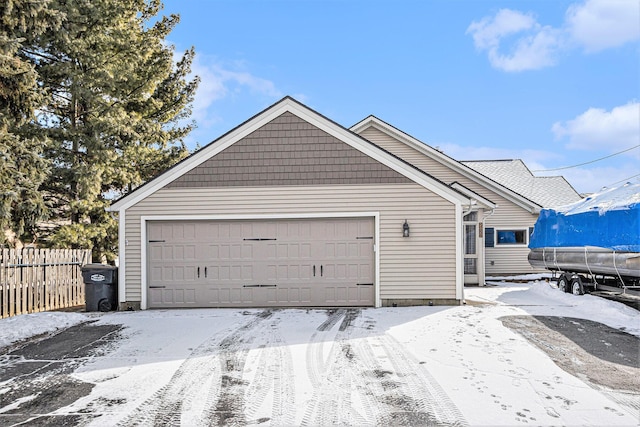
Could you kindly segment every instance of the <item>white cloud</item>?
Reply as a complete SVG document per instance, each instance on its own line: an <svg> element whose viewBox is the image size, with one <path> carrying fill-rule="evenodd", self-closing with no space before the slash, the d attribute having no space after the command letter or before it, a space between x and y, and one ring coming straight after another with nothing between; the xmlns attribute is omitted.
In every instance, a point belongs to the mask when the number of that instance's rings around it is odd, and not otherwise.
<svg viewBox="0 0 640 427"><path fill-rule="evenodd" d="M536 175L543 176L554 176L561 175L580 193L591 193L599 191L604 187L609 187L622 184L627 181L640 182L640 177L637 176L639 172L636 163L621 163L614 166L579 167L560 171L554 171L546 173L536 173Z"/></svg>
<svg viewBox="0 0 640 427"><path fill-rule="evenodd" d="M476 48L487 53L490 62L494 68L510 72L538 69L554 65L558 54L570 46L583 46L586 52L595 52L603 49L615 47L640 39L640 2L633 0L588 0L570 5L565 16L565 21L560 28L541 25L532 14L508 9L501 9L492 17L486 17L479 21L473 21L465 33L472 35Z"/></svg>
<svg viewBox="0 0 640 427"><path fill-rule="evenodd" d="M519 12L508 9L500 9L493 18L487 17L478 22L474 22L467 28L467 33L471 33L477 48L482 49L489 49L498 47L502 38L523 31L528 30L537 25L535 20L532 15Z"/></svg>
<svg viewBox="0 0 640 427"><path fill-rule="evenodd" d="M489 60L494 67L509 72L539 69L556 64L555 57L560 42L557 31L549 27L543 27L533 34L518 40L511 54L506 55L498 53L497 49L489 51Z"/></svg>
<svg viewBox="0 0 640 427"><path fill-rule="evenodd" d="M480 21L471 23L466 32L472 35L476 48L487 51L491 64L496 68L506 71L519 71L546 67L554 63L554 56L559 44L559 33L552 28L540 26L532 15L508 9L502 9L493 17L486 17ZM519 35L519 36L508 53L503 53L505 41L509 36Z"/></svg>
<svg viewBox="0 0 640 427"><path fill-rule="evenodd" d="M283 96L272 81L258 77L245 70L243 64L224 65L213 59L196 55L192 67L192 73L199 76L201 80L193 104L193 117L200 127L206 127L219 121L219 117L210 109L214 102L243 91L248 91L253 94L264 96L275 99Z"/></svg>
<svg viewBox="0 0 640 427"><path fill-rule="evenodd" d="M587 150L605 150L612 153L640 144L640 102L629 102L628 104L616 107L609 111L598 108L591 108L573 119L565 122L557 122L551 127L556 139L568 138L567 148Z"/></svg>
<svg viewBox="0 0 640 427"><path fill-rule="evenodd" d="M640 39L640 3L636 0L588 0L582 4L574 4L569 7L566 14L566 25L573 40L583 46L587 52L596 52L608 48L619 46L632 41Z"/></svg>

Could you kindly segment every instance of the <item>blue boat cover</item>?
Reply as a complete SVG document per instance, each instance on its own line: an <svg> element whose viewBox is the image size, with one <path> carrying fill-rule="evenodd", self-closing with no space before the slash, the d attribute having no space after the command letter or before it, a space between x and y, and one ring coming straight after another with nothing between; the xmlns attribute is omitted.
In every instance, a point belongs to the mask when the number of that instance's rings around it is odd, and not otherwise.
<svg viewBox="0 0 640 427"><path fill-rule="evenodd" d="M623 186L604 190L594 194L576 203L558 208L541 210L530 239L529 249L548 247L574 247L593 246L606 248L618 251L640 252L640 183L628 183Z"/></svg>

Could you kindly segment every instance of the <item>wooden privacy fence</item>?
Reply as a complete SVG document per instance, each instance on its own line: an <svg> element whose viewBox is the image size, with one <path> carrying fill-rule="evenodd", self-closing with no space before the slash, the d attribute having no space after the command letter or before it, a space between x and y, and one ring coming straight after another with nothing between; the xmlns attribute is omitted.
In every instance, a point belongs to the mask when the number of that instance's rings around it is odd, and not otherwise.
<svg viewBox="0 0 640 427"><path fill-rule="evenodd" d="M0 319L16 315L51 310L85 304L85 292L80 268L91 260L91 250L85 249L43 249L25 248L20 250L8 249L2 249L0 263Z"/></svg>

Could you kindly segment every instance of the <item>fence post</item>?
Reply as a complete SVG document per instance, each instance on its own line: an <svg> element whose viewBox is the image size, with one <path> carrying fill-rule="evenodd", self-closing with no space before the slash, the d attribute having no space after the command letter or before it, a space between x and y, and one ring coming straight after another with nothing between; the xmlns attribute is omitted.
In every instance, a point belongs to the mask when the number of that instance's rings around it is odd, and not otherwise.
<svg viewBox="0 0 640 427"><path fill-rule="evenodd" d="M5 318L9 316L8 308L9 304L8 297L9 299L9 287L7 275L8 253L8 249L2 248L0 263L0 291L1 313L0 318Z"/></svg>

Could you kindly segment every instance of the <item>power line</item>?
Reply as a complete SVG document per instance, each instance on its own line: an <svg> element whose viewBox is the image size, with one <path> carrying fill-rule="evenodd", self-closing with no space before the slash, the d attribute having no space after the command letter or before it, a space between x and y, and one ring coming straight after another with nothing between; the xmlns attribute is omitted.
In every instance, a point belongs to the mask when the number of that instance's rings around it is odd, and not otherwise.
<svg viewBox="0 0 640 427"><path fill-rule="evenodd" d="M620 183L629 181L634 178L639 177L640 177L640 174L637 174L632 176L618 181L607 185L604 187L611 187L615 185Z"/></svg>
<svg viewBox="0 0 640 427"><path fill-rule="evenodd" d="M557 168L548 169L540 170L535 170L531 172L546 172L562 170L569 169L586 165L594 163L603 160L613 157L640 147L640 144L624 150L607 156L590 161L575 165Z"/></svg>

